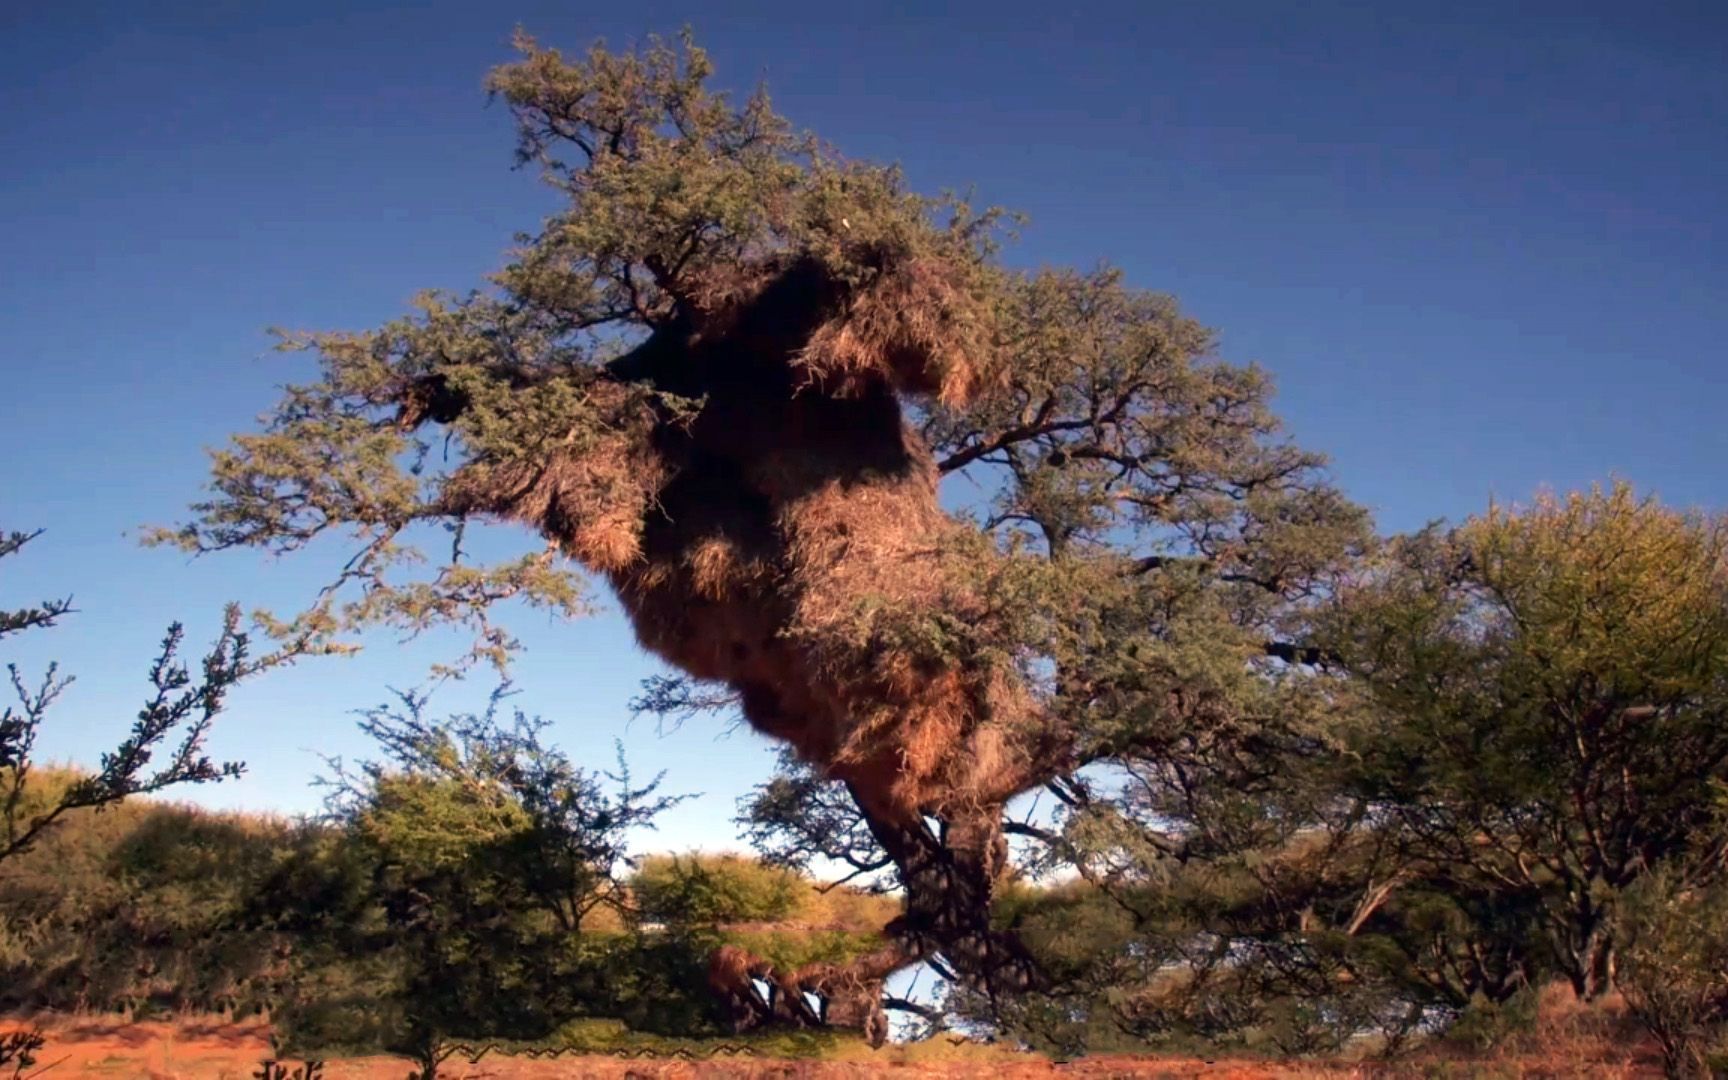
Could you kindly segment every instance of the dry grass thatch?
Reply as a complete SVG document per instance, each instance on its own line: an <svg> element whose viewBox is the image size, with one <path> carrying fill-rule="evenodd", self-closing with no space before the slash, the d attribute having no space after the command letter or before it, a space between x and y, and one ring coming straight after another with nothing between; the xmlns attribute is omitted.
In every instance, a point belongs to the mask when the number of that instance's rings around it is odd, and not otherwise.
<svg viewBox="0 0 1728 1080"><path fill-rule="evenodd" d="M900 395L923 395L958 404L978 389L991 365L989 312L958 270L933 260L888 261L864 286L839 281L816 259L774 258L703 282L685 318L608 367L614 382L597 382L590 395L614 421L542 459L473 467L451 481L454 501L530 523L614 585L645 647L698 678L723 681L740 692L748 721L852 786L874 812L907 818L1001 804L1028 766L1011 734L1031 704L1026 690L1001 671L899 646L879 631L935 612L976 621L975 565L956 566L956 525L939 507L933 457L902 416ZM695 416L656 417L632 390L641 383L704 402Z"/></svg>

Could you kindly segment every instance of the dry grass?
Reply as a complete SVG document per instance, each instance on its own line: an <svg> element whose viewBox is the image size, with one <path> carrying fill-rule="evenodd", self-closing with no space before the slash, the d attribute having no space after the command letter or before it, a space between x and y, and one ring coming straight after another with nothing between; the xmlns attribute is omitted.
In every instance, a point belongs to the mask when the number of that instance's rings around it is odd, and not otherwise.
<svg viewBox="0 0 1728 1080"><path fill-rule="evenodd" d="M1611 994L1594 1003L1580 1002L1567 984L1556 983L1546 986L1538 999L1535 1023L1530 1031L1513 1034L1487 1053L1473 1053L1463 1048L1440 1045L1413 1056L1411 1063L1415 1075L1452 1078L1489 1077L1516 1080L1555 1077L1600 1078L1604 1080L1624 1080L1663 1076L1659 1049L1628 1012L1619 994Z"/></svg>

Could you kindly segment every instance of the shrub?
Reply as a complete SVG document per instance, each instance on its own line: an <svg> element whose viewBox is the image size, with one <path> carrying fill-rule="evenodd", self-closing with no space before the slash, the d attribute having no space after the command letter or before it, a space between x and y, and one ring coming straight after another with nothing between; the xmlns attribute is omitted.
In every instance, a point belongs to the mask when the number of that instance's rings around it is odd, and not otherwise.
<svg viewBox="0 0 1728 1080"><path fill-rule="evenodd" d="M803 889L799 877L791 871L763 864L754 858L734 854L708 855L694 853L646 858L630 883L639 911L650 921L689 926L711 926L728 923L774 921L790 917L798 907Z"/></svg>
<svg viewBox="0 0 1728 1080"><path fill-rule="evenodd" d="M1673 867L1659 870L1632 892L1628 906L1620 983L1631 1012L1660 1043L1668 1076L1689 1079L1728 1074L1728 881L1719 874L1701 882Z"/></svg>

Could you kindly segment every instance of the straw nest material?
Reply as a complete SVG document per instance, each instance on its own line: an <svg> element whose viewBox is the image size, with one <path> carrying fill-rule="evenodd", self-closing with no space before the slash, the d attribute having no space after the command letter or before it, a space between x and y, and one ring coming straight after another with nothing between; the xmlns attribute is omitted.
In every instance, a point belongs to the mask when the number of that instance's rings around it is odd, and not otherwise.
<svg viewBox="0 0 1728 1080"><path fill-rule="evenodd" d="M997 806L1018 789L1031 765L1014 734L1031 708L1027 690L1012 673L953 654L907 648L886 631L899 622L943 613L959 626L980 622L976 557L952 553L959 526L940 509L933 456L903 416L902 399L920 397L960 405L986 385L992 365L989 306L951 265L937 260L888 262L862 284L840 280L815 259L782 257L716 274L690 290L680 318L610 365L589 395L609 422L535 461L473 466L451 483L451 497L465 506L531 523L614 586L643 646L697 678L722 681L739 692L746 720L851 786L868 813L899 818ZM670 417L637 392L642 385L703 402L693 416Z"/></svg>

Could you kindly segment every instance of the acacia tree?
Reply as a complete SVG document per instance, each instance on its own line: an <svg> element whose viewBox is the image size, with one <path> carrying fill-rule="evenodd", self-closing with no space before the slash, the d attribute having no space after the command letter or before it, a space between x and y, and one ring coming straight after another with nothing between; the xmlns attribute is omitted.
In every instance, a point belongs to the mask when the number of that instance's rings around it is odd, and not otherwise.
<svg viewBox="0 0 1728 1080"><path fill-rule="evenodd" d="M1479 898L1471 919L1521 923L1526 940L1502 935L1525 976L1542 967L1564 976L1582 999L1614 988L1617 911L1626 890L1652 869L1680 856L1713 811L1713 791L1728 763L1728 519L1670 510L1620 484L1562 498L1544 497L1522 511L1496 507L1450 531L1431 529L1395 542L1327 617L1319 638L1339 665L1350 672L1357 724L1348 742L1354 762L1348 784L1379 812L1410 873L1463 906Z"/></svg>
<svg viewBox="0 0 1728 1080"><path fill-rule="evenodd" d="M1469 1014L1492 1027L1498 1007L1558 976L1587 1001L1614 988L1624 953L1627 896L1641 896L1638 1006L1688 1040L1716 1008L1721 981L1705 959L1717 945L1707 916L1720 863L1718 787L1727 777L1728 519L1671 510L1618 484L1392 538L1353 568L1312 615L1306 647L1322 670L1303 685L1326 703L1321 723L1265 723L1254 734L1252 751L1118 756L1130 783L1103 798L1074 787L1054 851L1080 868L1113 923L1086 922L1073 895L1020 905L1021 934L1070 965L1066 1001L1024 1003L1008 1018L1010 1031L1050 1046L1271 1042L1279 1053L1332 1048L1353 1034L1376 1029L1392 1038ZM787 776L763 788L746 815L788 849L831 807L811 784ZM842 829L822 828L820 853L843 858Z"/></svg>
<svg viewBox="0 0 1728 1080"><path fill-rule="evenodd" d="M616 770L596 773L581 769L541 739L548 722L514 709L506 720L502 703L513 692L507 684L497 687L480 713L460 713L436 720L427 714L428 696L412 692L399 693L395 704L364 710L360 727L379 744L386 757L353 767L332 758L327 808L338 820L398 824L390 839L394 848L410 848L417 828L449 849L506 838L500 854L512 861L513 885L530 899L521 905L546 914L562 934L575 935L595 910L628 911L622 879L635 863L627 851L631 831L654 828L655 818L688 797L658 794L663 775L636 787L620 745ZM457 825L449 826L416 809L413 800L426 792L455 802ZM417 861L437 871L460 863L458 856L435 850Z"/></svg>
<svg viewBox="0 0 1728 1080"><path fill-rule="evenodd" d="M1016 936L989 923L1008 800L1044 785L1072 801L1087 786L1076 774L1100 762L1250 754L1267 731L1310 722L1312 694L1291 666L1313 657L1290 636L1365 531L1365 518L1323 479L1320 459L1281 440L1263 372L1215 360L1212 337L1166 297L1129 288L1116 270L1011 272L997 258L1008 215L908 191L897 169L849 161L779 118L762 92L737 105L709 87L710 62L686 35L684 43L570 59L520 36L521 58L489 76L517 122L519 157L567 199L481 292L421 298L417 314L372 331L288 336L285 347L317 353L319 376L289 389L263 430L215 454L213 493L189 524L156 537L199 553L246 546L284 554L345 534L353 557L305 612L263 619L266 629L332 646L368 626L468 625L477 635L467 659L503 662L514 642L488 611L512 598L574 615L586 606L577 563L612 586L644 644L683 673L650 688L649 706L728 702L848 800L906 896L881 950L850 965L786 972L728 953L714 971L741 1024L849 1022L879 1033L881 980L904 965L930 958L984 997L1044 986L1049 979ZM546 548L495 564L473 563L462 537L476 520L525 524ZM945 513L937 498L946 477L984 493L967 515ZM429 561L422 541L439 525L456 537L447 558ZM777 985L773 1002L754 994L752 972Z"/></svg>

